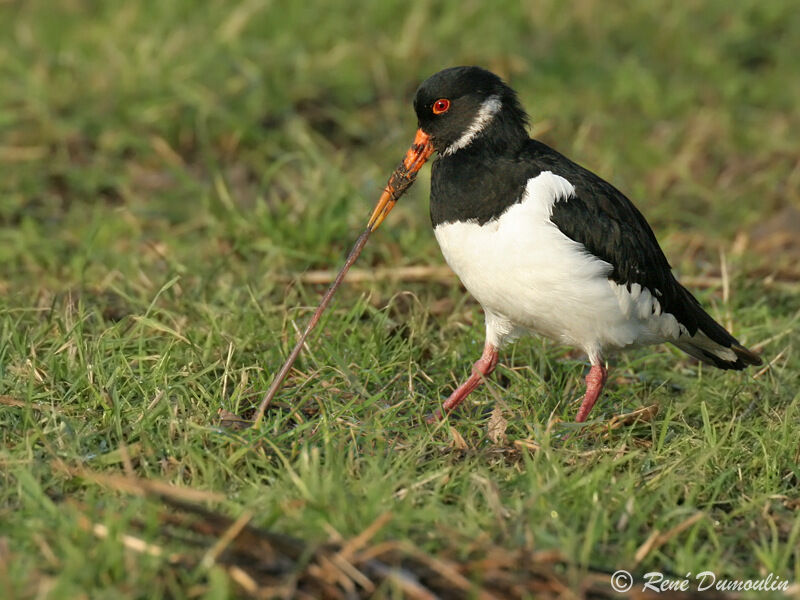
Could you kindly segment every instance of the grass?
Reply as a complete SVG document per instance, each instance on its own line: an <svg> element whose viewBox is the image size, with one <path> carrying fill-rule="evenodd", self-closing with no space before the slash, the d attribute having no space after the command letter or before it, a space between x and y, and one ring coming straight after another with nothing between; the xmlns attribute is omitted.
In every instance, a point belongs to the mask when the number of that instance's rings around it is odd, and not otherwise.
<svg viewBox="0 0 800 600"><path fill-rule="evenodd" d="M124 474L224 496L206 504L233 518L251 510L253 525L302 539L310 546L354 538L382 515L391 514L372 542L398 540L457 564L502 550L559 551L552 575L580 595L591 572L683 573L713 570L719 577L800 579L798 320L796 264L786 255L754 252L746 233L797 201L800 15L792 2L623 3L435 3L209 2L201 9L189 1L109 3L0 2L0 450L0 595L7 597L221 597L245 593L221 564L178 564L124 547L119 536L131 533L183 555L193 552L186 540L165 539L163 503L121 491L98 477ZM571 425L586 366L569 350L534 338L505 351L496 378L441 429L421 421L465 374L482 347L482 315L455 282L376 280L344 286L259 431L220 428L218 410L247 415L263 393L323 290L299 281L301 272L337 267L365 221L385 179L411 142L415 124L409 101L418 82L441 67L478 63L504 74L533 116L533 133L627 191L649 219L678 273L695 287L708 309L771 364L767 370L727 374L702 367L669 348L643 349L617 357L610 386L587 429ZM427 169L367 247L358 268L443 264L427 221ZM660 410L651 419L610 429L612 417L655 404ZM490 436L490 414L497 405L508 424L503 436ZM397 598L402 592L385 581L374 595ZM112 533L101 539L85 523L104 524ZM471 570L473 592L486 583Z"/></svg>

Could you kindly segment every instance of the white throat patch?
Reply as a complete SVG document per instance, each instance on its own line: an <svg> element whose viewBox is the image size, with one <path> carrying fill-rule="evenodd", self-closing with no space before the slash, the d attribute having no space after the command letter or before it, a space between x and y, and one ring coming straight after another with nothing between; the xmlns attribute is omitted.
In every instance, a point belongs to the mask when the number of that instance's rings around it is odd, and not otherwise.
<svg viewBox="0 0 800 600"><path fill-rule="evenodd" d="M481 132L494 117L503 105L498 95L493 95L486 99L482 104L475 118L462 136L449 146L442 153L443 156L450 155L470 144L477 134Z"/></svg>

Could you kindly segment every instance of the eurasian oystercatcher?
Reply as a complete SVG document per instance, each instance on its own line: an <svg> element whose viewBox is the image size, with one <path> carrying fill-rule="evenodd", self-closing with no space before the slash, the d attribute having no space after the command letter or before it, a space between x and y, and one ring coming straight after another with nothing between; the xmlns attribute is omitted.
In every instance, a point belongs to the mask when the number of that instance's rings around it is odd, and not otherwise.
<svg viewBox="0 0 800 600"><path fill-rule="evenodd" d="M485 346L468 379L445 400L437 417L456 408L497 366L499 348L524 333L535 333L584 350L592 364L586 379L586 391L575 421L584 422L608 379L604 355L618 349L669 342L699 360L719 368L738 370L761 363L760 357L740 344L730 333L705 312L693 295L676 280L649 224L628 198L606 181L527 134L527 116L513 90L494 74L477 66L448 68L428 78L417 90L413 104L419 121L416 139L383 194L369 222L370 230L379 226L397 200L391 183L414 175L435 151L439 154L432 167L430 217L445 260L484 309L486 328Z"/></svg>

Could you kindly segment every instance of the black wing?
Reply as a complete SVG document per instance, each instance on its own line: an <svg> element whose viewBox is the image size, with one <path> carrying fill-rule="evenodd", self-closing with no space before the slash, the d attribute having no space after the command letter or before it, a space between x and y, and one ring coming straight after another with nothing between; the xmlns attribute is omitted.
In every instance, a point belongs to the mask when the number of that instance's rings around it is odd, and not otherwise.
<svg viewBox="0 0 800 600"><path fill-rule="evenodd" d="M635 283L648 290L658 300L663 312L672 313L691 337L699 329L712 340L726 347L738 345L737 340L707 314L692 294L677 282L649 224L631 201L612 185L593 173L578 165L544 144L531 139L528 151L534 153L539 166L565 178L575 187L575 196L556 202L553 208L551 220L566 236L582 244L586 251L610 264L612 268L610 279L629 288Z"/></svg>

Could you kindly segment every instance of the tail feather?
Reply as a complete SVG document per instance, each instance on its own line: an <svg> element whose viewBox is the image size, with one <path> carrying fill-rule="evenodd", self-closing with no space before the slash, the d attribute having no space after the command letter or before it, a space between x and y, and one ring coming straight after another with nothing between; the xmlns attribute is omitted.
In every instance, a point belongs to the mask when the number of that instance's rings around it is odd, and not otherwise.
<svg viewBox="0 0 800 600"><path fill-rule="evenodd" d="M736 344L726 347L716 343L700 332L694 336L685 338L680 341L672 342L675 346L704 363L709 364L721 369L741 370L750 365L759 365L763 362L757 355L743 346Z"/></svg>
<svg viewBox="0 0 800 600"><path fill-rule="evenodd" d="M741 370L750 365L759 365L763 362L758 355L740 344L737 339L711 317L688 290L677 284L683 296L684 315L689 315L692 322L690 328L682 328L683 332L673 344L685 352L701 361L723 369Z"/></svg>
<svg viewBox="0 0 800 600"><path fill-rule="evenodd" d="M731 348L736 354L740 361L746 365L750 365L757 366L763 364L763 362L760 356L751 350L737 343L731 346Z"/></svg>

